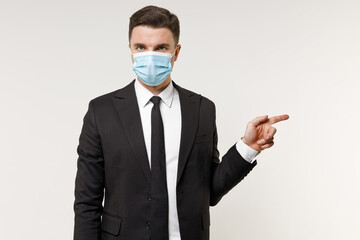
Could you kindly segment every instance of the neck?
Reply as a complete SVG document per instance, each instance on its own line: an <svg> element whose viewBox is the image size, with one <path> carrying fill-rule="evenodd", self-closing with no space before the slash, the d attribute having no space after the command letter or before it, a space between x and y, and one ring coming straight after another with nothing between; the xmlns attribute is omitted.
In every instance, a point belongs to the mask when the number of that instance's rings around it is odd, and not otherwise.
<svg viewBox="0 0 360 240"><path fill-rule="evenodd" d="M167 87L171 80L170 75L165 79L166 80L159 85L155 86L149 86L145 84L137 77L137 81L143 86L147 89L153 94L157 96L158 95Z"/></svg>

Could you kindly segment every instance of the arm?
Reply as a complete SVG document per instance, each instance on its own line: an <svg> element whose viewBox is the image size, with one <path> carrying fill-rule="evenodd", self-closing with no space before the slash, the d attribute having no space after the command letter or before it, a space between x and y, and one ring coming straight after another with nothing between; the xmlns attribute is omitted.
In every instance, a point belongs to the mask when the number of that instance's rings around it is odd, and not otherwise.
<svg viewBox="0 0 360 240"><path fill-rule="evenodd" d="M242 157L239 152L241 144L237 145L233 145L223 157L221 163L219 159L219 152L217 148L217 143L218 139L215 121L213 130L214 134L213 141L213 155L211 188L210 199L210 206L216 205L227 192L228 192L246 176L258 162L250 160L254 157L256 151L260 152L265 149L272 147L274 144L273 140L276 132L276 129L270 125L282 121L286 120L290 117L286 114L283 115L275 116L270 118L266 115L262 117L258 117L248 123L244 136L241 141L242 141L249 147L254 150L252 156L247 161ZM215 115L215 106L213 103L213 111Z"/></svg>
<svg viewBox="0 0 360 240"><path fill-rule="evenodd" d="M225 195L247 175L257 163L256 159L253 163L250 163L243 158L236 149L236 145L233 145L223 157L220 163L219 156L219 152L217 148L217 143L218 139L216 126L214 127L213 150L212 177L211 184L210 202L210 206L215 206L221 199Z"/></svg>
<svg viewBox="0 0 360 240"><path fill-rule="evenodd" d="M83 125L79 140L79 144L77 148L78 157L77 164L77 172L75 182L75 193L74 209L75 215L74 236L74 240L100 240L100 232L101 218L103 206L102 207L104 184L104 162L100 138L97 130L96 123L92 101L89 102L88 110L83 119Z"/></svg>
<svg viewBox="0 0 360 240"><path fill-rule="evenodd" d="M235 144L231 147L223 157L221 163L219 157L219 152L217 147L218 139L216 123L216 111L215 106L213 103L212 105L214 117L213 130L213 141L212 164L211 191L210 194L210 206L215 206L221 199L225 195L247 175L257 163L257 161L250 163L243 158L238 151Z"/></svg>

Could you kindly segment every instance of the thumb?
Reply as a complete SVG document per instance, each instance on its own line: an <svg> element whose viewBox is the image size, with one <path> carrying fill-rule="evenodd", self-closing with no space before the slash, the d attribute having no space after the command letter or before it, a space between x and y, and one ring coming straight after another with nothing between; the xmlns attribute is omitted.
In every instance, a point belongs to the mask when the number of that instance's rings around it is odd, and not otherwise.
<svg viewBox="0 0 360 240"><path fill-rule="evenodd" d="M262 123L266 122L268 119L268 115L263 116L257 117L255 119L251 121L252 125L255 127Z"/></svg>

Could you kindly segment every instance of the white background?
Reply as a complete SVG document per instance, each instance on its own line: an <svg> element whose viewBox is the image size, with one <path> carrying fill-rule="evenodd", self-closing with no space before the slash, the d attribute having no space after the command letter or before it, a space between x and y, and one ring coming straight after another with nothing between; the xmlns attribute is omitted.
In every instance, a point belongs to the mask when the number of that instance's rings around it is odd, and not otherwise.
<svg viewBox="0 0 360 240"><path fill-rule="evenodd" d="M360 165L359 161L360 83L360 2L356 0L308 0L288 1L282 0L212 1L124 1L56 0L8 1L0 0L0 49L1 165L0 172L1 206L0 229L2 239L72 239L73 219L74 183L77 157L76 148L88 102L95 97L123 87L133 79L128 42L128 25L131 14L142 7L151 4L167 8L179 17L181 26L180 41L182 48L172 74L173 80L181 86L202 94L216 103L220 154L224 154L244 133L246 123L255 117L266 114L270 116L287 113L291 119L274 125L278 129L274 147L261 153L256 168L211 210L211 240L231 239L266 240L360 239Z"/></svg>

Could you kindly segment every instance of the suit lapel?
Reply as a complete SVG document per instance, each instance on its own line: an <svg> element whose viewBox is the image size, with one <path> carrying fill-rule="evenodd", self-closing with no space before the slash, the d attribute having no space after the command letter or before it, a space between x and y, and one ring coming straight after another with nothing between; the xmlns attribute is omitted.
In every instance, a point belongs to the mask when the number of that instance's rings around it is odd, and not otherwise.
<svg viewBox="0 0 360 240"><path fill-rule="evenodd" d="M181 177L193 145L198 126L199 113L200 99L200 95L196 94L192 92L182 88L173 81L173 85L178 91L180 100L182 121L181 135L181 139L180 146L178 167L177 180L177 184Z"/></svg>
<svg viewBox="0 0 360 240"><path fill-rule="evenodd" d="M149 162L147 155L143 132L142 127L140 114L135 92L134 84L136 80L134 80L125 87L121 89L114 95L113 100L114 105L119 117L121 123L128 139L130 145L149 183L152 182L150 178L151 174Z"/></svg>
<svg viewBox="0 0 360 240"><path fill-rule="evenodd" d="M132 82L117 92L112 99L127 138L136 158L140 165L149 183L151 183L151 172L147 155L139 110L134 87L135 79ZM193 145L198 125L200 101L200 95L194 93L180 87L173 80L173 84L179 94L182 120L181 135L178 166L177 183L178 183L181 177Z"/></svg>

